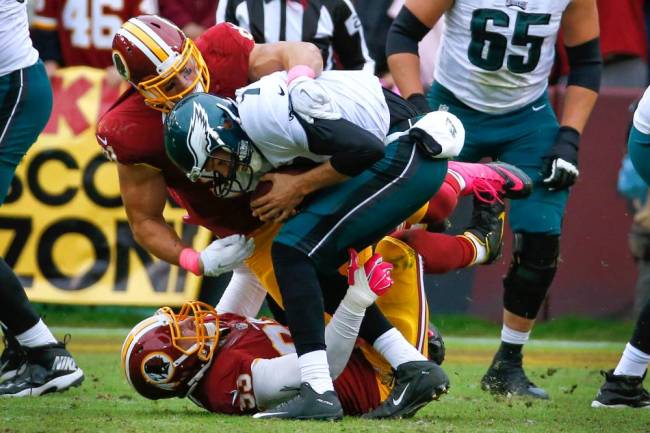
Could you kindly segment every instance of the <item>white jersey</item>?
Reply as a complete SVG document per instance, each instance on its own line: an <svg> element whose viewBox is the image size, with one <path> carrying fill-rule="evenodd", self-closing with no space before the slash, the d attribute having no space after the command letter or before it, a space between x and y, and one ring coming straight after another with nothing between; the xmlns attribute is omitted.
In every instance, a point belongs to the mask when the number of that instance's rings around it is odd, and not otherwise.
<svg viewBox="0 0 650 433"><path fill-rule="evenodd" d="M571 0L455 0L454 5L445 15L446 28L434 74L435 80L452 92L460 101L481 112L498 114L512 111L531 103L543 94L548 84L548 76L554 62L554 47L562 15Z"/></svg>
<svg viewBox="0 0 650 433"><path fill-rule="evenodd" d="M36 63L38 59L38 52L32 45L29 33L28 17L26 7L26 1L20 2L17 0L0 0L0 76L3 76L15 70L21 69L32 65Z"/></svg>
<svg viewBox="0 0 650 433"><path fill-rule="evenodd" d="M276 167L289 164L297 157L306 158L319 163L329 159L329 156L315 154L309 150L306 133L290 107L290 100L286 82L287 72L275 72L246 87L237 90L236 97L243 129L272 166ZM326 90L337 107L343 118L368 131L383 141L388 131L390 119L390 115L379 80L372 74L362 71L325 71L316 79Z"/></svg>
<svg viewBox="0 0 650 433"><path fill-rule="evenodd" d="M646 90L635 111L633 119L633 124L636 129L645 134L650 134L650 86Z"/></svg>

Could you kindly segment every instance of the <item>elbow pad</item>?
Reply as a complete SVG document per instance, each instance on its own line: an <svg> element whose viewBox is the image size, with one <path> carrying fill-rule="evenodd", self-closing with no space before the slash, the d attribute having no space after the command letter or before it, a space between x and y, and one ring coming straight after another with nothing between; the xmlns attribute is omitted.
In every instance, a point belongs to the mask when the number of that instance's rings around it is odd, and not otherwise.
<svg viewBox="0 0 650 433"><path fill-rule="evenodd" d="M567 84L586 88L598 92L600 87L603 61L601 55L599 38L598 37L572 48L565 46L569 62L570 70Z"/></svg>
<svg viewBox="0 0 650 433"><path fill-rule="evenodd" d="M404 6L402 8L390 27L387 38L386 49L386 56L399 53L410 53L418 55L418 44L422 39L431 29L424 24Z"/></svg>

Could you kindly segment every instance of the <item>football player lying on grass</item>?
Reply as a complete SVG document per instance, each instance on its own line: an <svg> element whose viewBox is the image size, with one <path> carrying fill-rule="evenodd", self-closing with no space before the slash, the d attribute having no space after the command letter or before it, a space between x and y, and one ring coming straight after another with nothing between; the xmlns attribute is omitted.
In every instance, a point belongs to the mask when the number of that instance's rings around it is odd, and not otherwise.
<svg viewBox="0 0 650 433"><path fill-rule="evenodd" d="M187 397L200 406L212 412L232 414L252 414L290 399L297 394L300 383L300 370L291 337L287 328L272 320L217 313L211 306L196 301L185 303L178 314L164 306L155 314L136 325L127 337L122 349L122 363L127 379L137 392L150 399ZM355 345L360 325L367 308L392 286L391 271L393 266L376 254L359 267L356 253L351 249L348 271L349 288L326 328L327 354L336 389L346 415L359 415L376 408L388 391L372 364ZM428 396L423 396L421 406L430 400Z"/></svg>

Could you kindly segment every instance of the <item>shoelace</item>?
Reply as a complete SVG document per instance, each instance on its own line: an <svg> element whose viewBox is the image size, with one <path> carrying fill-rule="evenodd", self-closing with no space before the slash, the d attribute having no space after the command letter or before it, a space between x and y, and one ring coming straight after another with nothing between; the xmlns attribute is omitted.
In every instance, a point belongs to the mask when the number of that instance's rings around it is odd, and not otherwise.
<svg viewBox="0 0 650 433"><path fill-rule="evenodd" d="M473 191L475 197L480 201L484 203L491 204L498 202L502 204L505 203L499 198L499 193L503 192L502 188L497 189L489 180L481 178L476 178L473 182L474 186Z"/></svg>

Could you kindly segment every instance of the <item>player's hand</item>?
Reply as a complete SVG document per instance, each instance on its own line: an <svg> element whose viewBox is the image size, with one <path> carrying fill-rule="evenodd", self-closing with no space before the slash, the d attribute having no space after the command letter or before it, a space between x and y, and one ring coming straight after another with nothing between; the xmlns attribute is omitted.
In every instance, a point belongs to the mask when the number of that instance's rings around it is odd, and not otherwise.
<svg viewBox="0 0 650 433"><path fill-rule="evenodd" d="M367 305L372 304L377 296L381 296L385 294L393 284L391 274L393 267L392 263L384 262L382 256L378 254L373 255L362 267L358 262L358 254L352 247L348 251L350 259L348 266L348 283L351 290L369 294L373 294L376 296L369 296L368 300L373 299Z"/></svg>
<svg viewBox="0 0 650 433"><path fill-rule="evenodd" d="M650 208L646 207L642 207L634 216L634 223L638 225L644 229L650 231Z"/></svg>
<svg viewBox="0 0 650 433"><path fill-rule="evenodd" d="M572 127L562 126L559 131L555 143L549 151L543 158L542 169L543 183L550 191L567 189L575 183L579 175L578 164L578 147L580 136L579 132Z"/></svg>
<svg viewBox="0 0 650 433"><path fill-rule="evenodd" d="M214 277L233 270L239 266L252 255L255 247L253 238L248 239L243 235L236 234L223 238L214 241L200 253L200 261L203 275Z"/></svg>
<svg viewBox="0 0 650 433"><path fill-rule="evenodd" d="M271 181L273 185L269 192L251 202L251 207L253 211L253 216L258 218L262 221L282 222L297 213L296 208L304 200L304 195L301 190L301 186L300 175L292 175L277 173L268 173L261 177L260 182L267 181Z"/></svg>
<svg viewBox="0 0 650 433"><path fill-rule="evenodd" d="M288 87L289 96L293 111L309 123L313 123L315 118L320 119L336 120L341 118L341 114L337 106L327 91L314 79L307 77L300 77L292 80Z"/></svg>

